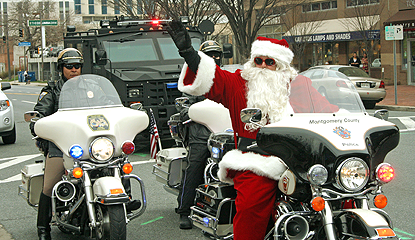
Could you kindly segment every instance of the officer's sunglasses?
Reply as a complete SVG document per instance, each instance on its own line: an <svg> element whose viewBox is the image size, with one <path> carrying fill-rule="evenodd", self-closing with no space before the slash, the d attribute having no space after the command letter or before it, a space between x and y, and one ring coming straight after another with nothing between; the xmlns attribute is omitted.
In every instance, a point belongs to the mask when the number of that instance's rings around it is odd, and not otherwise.
<svg viewBox="0 0 415 240"><path fill-rule="evenodd" d="M69 70L71 70L73 68L78 69L82 67L82 64L78 64L80 63L76 64L66 64L63 66Z"/></svg>
<svg viewBox="0 0 415 240"><path fill-rule="evenodd" d="M262 65L263 61L265 61L265 64L268 66L273 66L277 63L276 62L274 59L270 58L265 59L265 60L259 57L255 57L257 58L254 58L254 62L258 65Z"/></svg>

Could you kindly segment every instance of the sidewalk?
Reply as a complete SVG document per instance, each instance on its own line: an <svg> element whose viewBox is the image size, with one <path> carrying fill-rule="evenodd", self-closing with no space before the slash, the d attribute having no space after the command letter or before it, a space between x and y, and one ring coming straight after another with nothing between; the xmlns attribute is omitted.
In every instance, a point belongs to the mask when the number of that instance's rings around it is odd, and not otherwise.
<svg viewBox="0 0 415 240"><path fill-rule="evenodd" d="M380 102L376 104L376 109L384 109L400 111L415 111L415 86L409 85L397 85L397 104L395 104L395 87L392 85L387 85L385 88L387 93L385 99Z"/></svg>

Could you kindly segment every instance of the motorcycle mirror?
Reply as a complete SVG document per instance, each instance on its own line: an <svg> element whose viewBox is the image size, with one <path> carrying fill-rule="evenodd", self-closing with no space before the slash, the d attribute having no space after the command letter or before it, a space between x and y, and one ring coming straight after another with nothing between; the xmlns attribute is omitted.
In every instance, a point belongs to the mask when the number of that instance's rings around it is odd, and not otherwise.
<svg viewBox="0 0 415 240"><path fill-rule="evenodd" d="M143 110L143 106L142 103L134 103L130 105L130 109L131 108L135 110Z"/></svg>
<svg viewBox="0 0 415 240"><path fill-rule="evenodd" d="M228 59L233 57L233 49L232 44L227 43L223 44L223 50L224 58L227 58Z"/></svg>
<svg viewBox="0 0 415 240"><path fill-rule="evenodd" d="M262 113L261 109L255 108L246 108L241 110L241 121L245 123L253 123L260 122L262 118Z"/></svg>
<svg viewBox="0 0 415 240"><path fill-rule="evenodd" d="M27 122L35 122L40 119L40 115L38 111L29 111L24 113L24 120Z"/></svg>
<svg viewBox="0 0 415 240"><path fill-rule="evenodd" d="M389 116L389 114L388 110L384 109L379 110L375 111L374 116L375 117L380 119L383 120L387 121Z"/></svg>
<svg viewBox="0 0 415 240"><path fill-rule="evenodd" d="M176 98L175 101L176 109L179 110L184 107L189 107L190 103L190 101L188 97L178 97L180 98Z"/></svg>

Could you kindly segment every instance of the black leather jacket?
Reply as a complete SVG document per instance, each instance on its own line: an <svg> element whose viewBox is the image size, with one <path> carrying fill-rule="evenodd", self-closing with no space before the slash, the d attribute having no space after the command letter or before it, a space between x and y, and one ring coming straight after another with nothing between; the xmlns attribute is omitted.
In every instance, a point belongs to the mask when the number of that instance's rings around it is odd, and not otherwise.
<svg viewBox="0 0 415 240"><path fill-rule="evenodd" d="M183 133L182 133L184 137L184 142L187 147L189 143L190 144L199 143L206 144L209 137L211 133L209 129L206 127L200 124L193 122L191 122L184 125ZM203 96L192 96L187 94L183 94L183 96L189 97L189 101L191 105L197 102L202 101L206 98ZM188 108L185 108L180 111L180 118L183 122L189 120L188 112Z"/></svg>
<svg viewBox="0 0 415 240"><path fill-rule="evenodd" d="M34 108L34 110L39 112L41 117L46 117L58 111L59 105L59 98L62 87L65 82L61 77L57 82L53 83L48 83L48 85L44 87L39 95L37 103ZM43 139L41 139L39 145L45 155L49 153L49 157L63 157L63 154L57 146L51 142ZM34 132L34 124L33 122L29 125L33 136L37 136Z"/></svg>

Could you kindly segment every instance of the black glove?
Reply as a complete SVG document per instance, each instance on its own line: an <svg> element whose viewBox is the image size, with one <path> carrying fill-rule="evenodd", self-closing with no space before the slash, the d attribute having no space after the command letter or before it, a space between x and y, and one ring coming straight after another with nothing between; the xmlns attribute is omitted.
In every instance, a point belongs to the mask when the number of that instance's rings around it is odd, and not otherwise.
<svg viewBox="0 0 415 240"><path fill-rule="evenodd" d="M48 152L49 145L49 141L46 140L41 138L37 138L36 141L36 147L38 147L40 151L44 153L44 156L46 156Z"/></svg>
<svg viewBox="0 0 415 240"><path fill-rule="evenodd" d="M176 20L172 20L174 21L170 22L167 28L168 33L170 34L176 46L179 50L179 52L185 52L193 50L193 48L191 44L191 40L190 36L185 28L181 22Z"/></svg>

